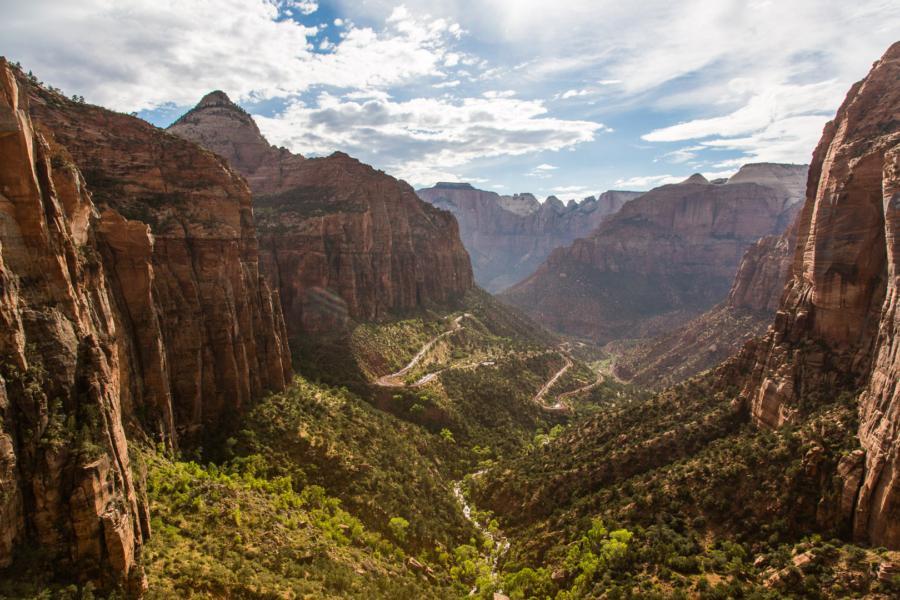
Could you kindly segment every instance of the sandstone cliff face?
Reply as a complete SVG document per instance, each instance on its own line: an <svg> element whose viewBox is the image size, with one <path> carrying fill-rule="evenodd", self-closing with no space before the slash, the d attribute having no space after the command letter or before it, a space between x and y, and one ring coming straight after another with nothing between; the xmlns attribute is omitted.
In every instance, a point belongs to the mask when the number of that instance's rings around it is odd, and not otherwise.
<svg viewBox="0 0 900 600"><path fill-rule="evenodd" d="M64 561L78 563L84 577L112 584L119 574L134 592L146 585L138 561L141 540L150 533L146 502L133 478L124 428L122 361L116 344L120 333L109 279L101 262L94 225L99 217L76 167L54 162L51 148L31 122L28 97L5 60L0 58L0 307L0 501L0 566L9 566L16 546L25 541L45 544Z"/></svg>
<svg viewBox="0 0 900 600"><path fill-rule="evenodd" d="M799 208L801 182L806 180L806 166L764 164L748 165L724 184L712 184L698 174L679 184L659 187L624 205L620 211L604 219L588 238L576 240L570 247L555 249L535 273L500 296L505 300L522 307L543 324L559 331L602 342L614 339L651 337L689 321L728 296L734 276L748 245L763 236L780 233L791 223Z"/></svg>
<svg viewBox="0 0 900 600"><path fill-rule="evenodd" d="M101 212L97 226L98 246L108 270L118 316L122 398L127 413L142 415L144 428L175 445L180 437L193 437L202 426L213 427L230 411L266 389L280 390L291 377L290 359L278 301L258 271L258 250L252 196L243 179L218 156L140 120L100 108L67 102L35 86L31 86L33 119L47 130L56 161L70 160L83 172Z"/></svg>
<svg viewBox="0 0 900 600"><path fill-rule="evenodd" d="M620 378L642 385L660 388L682 381L717 365L737 353L748 339L764 335L776 311L791 266L798 233L799 218L779 236L768 236L750 244L745 253L734 279L728 299L698 317L679 327L622 351L614 366L615 374Z"/></svg>
<svg viewBox="0 0 900 600"><path fill-rule="evenodd" d="M799 219L779 236L768 236L753 243L747 249L736 274L728 300L728 306L735 308L747 308L755 310L763 310L774 313L778 309L779 301L791 267L797 242Z"/></svg>
<svg viewBox="0 0 900 600"><path fill-rule="evenodd" d="M500 292L531 274L554 248L570 244L577 238L586 236L599 225L602 218L619 210L624 203L639 197L642 193L613 191L606 192L597 199L590 197L578 204L571 202L569 207L552 195L542 205L530 193L511 196L500 196L494 192L477 190L469 184L439 183L435 187L417 190L419 197L442 209L451 211L457 218L463 243L472 257L475 280L483 287L493 293Z"/></svg>
<svg viewBox="0 0 900 600"><path fill-rule="evenodd" d="M198 106L176 122L169 130L212 148L237 148L238 170L244 169L256 198L256 216L260 231L260 267L280 294L290 334L330 328L348 315L369 320L383 319L391 308L407 308L424 305L430 300L444 300L449 294L471 290L474 284L470 259L460 239L455 217L420 201L410 186L339 152L326 158L306 159L269 147L250 118L231 102L210 104L208 95ZM257 170L247 156L264 157ZM278 169L266 167L277 163Z"/></svg>
<svg viewBox="0 0 900 600"><path fill-rule="evenodd" d="M861 453L848 456L838 469L844 483L839 500L839 517L851 526L855 536L881 546L900 547L900 406L898 402L897 323L897 202L900 183L897 167L900 138L900 44L895 44L861 83L857 83L850 91L835 120L827 126L811 165L807 197L799 225L797 250L774 324L756 351L754 375L741 397L755 424L770 427L803 419L820 399L827 399L842 390L852 391L862 384L868 385L859 400Z"/></svg>

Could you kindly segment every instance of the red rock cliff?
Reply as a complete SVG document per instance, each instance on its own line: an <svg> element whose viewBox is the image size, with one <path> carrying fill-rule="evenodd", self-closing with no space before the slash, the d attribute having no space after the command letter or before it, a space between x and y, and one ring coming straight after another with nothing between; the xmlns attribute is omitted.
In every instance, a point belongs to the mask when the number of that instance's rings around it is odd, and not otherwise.
<svg viewBox="0 0 900 600"><path fill-rule="evenodd" d="M125 586L135 592L145 585L138 561L141 541L149 532L146 500L133 478L123 421L129 408L122 400L127 382L122 373L128 368L118 346L121 333L112 288L115 284L102 265L96 228L99 216L77 168L60 160L30 119L28 95L5 60L0 58L0 309L0 515L0 566L9 566L16 547L23 542L44 544L63 561L76 563L85 577L111 584L123 575Z"/></svg>
<svg viewBox="0 0 900 600"><path fill-rule="evenodd" d="M587 239L578 239L569 247L555 249L535 273L503 294L502 298L527 310L536 319L556 330L604 342L614 339L650 337L683 324L727 297L735 274L748 245L763 236L781 233L797 214L806 174L806 166L764 164L746 166L723 185L711 184L698 174L680 184L659 187L624 205L616 214L606 217Z"/></svg>
<svg viewBox="0 0 900 600"><path fill-rule="evenodd" d="M309 160L269 146L259 134L254 123L235 105L218 100L210 102L210 94L195 108L171 126L170 131L216 150L235 148L235 155L262 157L258 162L240 158L236 168L243 169L256 196L256 216L260 231L261 268L280 293L290 333L327 328L347 315L369 320L385 318L389 309L422 306L429 300L444 300L449 294L472 289L474 283L469 256L460 239L456 218L421 201L410 186L341 153Z"/></svg>
<svg viewBox="0 0 900 600"><path fill-rule="evenodd" d="M290 359L278 300L258 272L258 250L252 196L243 178L231 170L221 157L138 119L96 107L72 103L32 84L32 116L50 135L55 158L71 161L81 169L102 213L97 226L98 244L108 270L119 316L122 396L126 412L142 415L144 427L175 444L183 436L193 437L202 426L213 427L230 411L266 389L280 390L291 377Z"/></svg>
<svg viewBox="0 0 900 600"><path fill-rule="evenodd" d="M417 190L419 197L443 209L450 210L458 220L463 243L472 257L475 280L491 293L500 292L531 274L546 258L554 248L571 244L577 238L586 236L599 225L602 218L619 210L625 202L638 197L642 193L612 191L567 206L553 196L541 204L530 194L502 197L495 193L476 189L469 184L439 183L435 187Z"/></svg>
<svg viewBox="0 0 900 600"><path fill-rule="evenodd" d="M799 225L799 239L789 279L782 296L776 318L756 355L756 369L741 398L756 424L770 427L805 418L810 407L842 390L852 391L862 384L867 388L859 399L861 450L843 459L838 470L844 486L837 501L841 520L850 524L857 539L867 539L876 545L900 548L900 416L897 320L898 278L898 212L900 133L900 44L895 44L862 82L852 88L833 122L828 123L811 165L806 200Z"/></svg>
<svg viewBox="0 0 900 600"><path fill-rule="evenodd" d="M776 312L779 306L780 297L790 270L797 242L799 219L799 214L794 223L779 236L767 236L751 244L746 251L736 274L728 300L728 306L735 308L746 308Z"/></svg>

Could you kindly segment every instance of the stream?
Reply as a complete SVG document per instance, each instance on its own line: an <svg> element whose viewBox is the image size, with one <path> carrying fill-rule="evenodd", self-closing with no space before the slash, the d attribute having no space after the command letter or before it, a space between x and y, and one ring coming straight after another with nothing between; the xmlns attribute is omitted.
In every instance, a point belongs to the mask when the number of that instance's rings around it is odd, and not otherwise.
<svg viewBox="0 0 900 600"><path fill-rule="evenodd" d="M474 524L483 534L487 538L493 542L490 552L484 559L485 563L490 567L490 573L492 578L499 581L498 574L499 558L508 551L510 544L507 538L499 535L495 537L494 534L490 533L487 526L482 525L472 518L471 514L472 510L463 493L461 487L462 481L457 481L453 483L453 493L462 506L462 511L465 518ZM472 474L473 479L485 473L485 469ZM470 590L469 596L474 595L478 590L477 585ZM496 592L502 594L502 589L498 587Z"/></svg>

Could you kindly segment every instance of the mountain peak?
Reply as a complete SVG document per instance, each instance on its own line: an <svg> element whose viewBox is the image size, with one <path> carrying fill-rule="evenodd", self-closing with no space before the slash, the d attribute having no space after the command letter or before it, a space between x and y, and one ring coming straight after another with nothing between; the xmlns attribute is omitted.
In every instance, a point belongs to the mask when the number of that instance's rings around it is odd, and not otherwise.
<svg viewBox="0 0 900 600"><path fill-rule="evenodd" d="M710 182L703 175L699 173L695 173L681 183L680 185L687 184L709 184Z"/></svg>
<svg viewBox="0 0 900 600"><path fill-rule="evenodd" d="M230 99L226 93L220 90L216 90L204 96L196 106L195 108L197 109L208 106L214 106L227 105L236 106Z"/></svg>

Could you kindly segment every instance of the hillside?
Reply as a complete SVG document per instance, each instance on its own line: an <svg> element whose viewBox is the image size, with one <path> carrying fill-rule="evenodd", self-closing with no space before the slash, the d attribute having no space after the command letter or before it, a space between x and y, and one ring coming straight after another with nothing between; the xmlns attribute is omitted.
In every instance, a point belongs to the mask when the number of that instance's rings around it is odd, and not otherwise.
<svg viewBox="0 0 900 600"><path fill-rule="evenodd" d="M476 282L491 293L500 292L531 274L547 257L554 248L571 244L576 238L585 237L598 226L603 217L619 210L624 203L640 196L639 192L610 191L601 194L599 198L589 197L578 203L571 201L566 205L553 195L541 203L531 194L516 194L512 196L501 196L494 192L479 190L466 183L438 183L433 187L416 190L420 198L442 209L450 211L458 220L461 238L471 257Z"/></svg>
<svg viewBox="0 0 900 600"><path fill-rule="evenodd" d="M713 185L698 174L681 183L659 187L626 204L619 212L603 220L588 238L576 240L570 247L555 249L533 274L500 295L501 299L522 308L548 328L602 345L612 340L650 338L684 324L727 298L735 273L748 245L767 235L778 235L795 219L806 186L806 166L759 164L745 166L727 182Z"/></svg>

